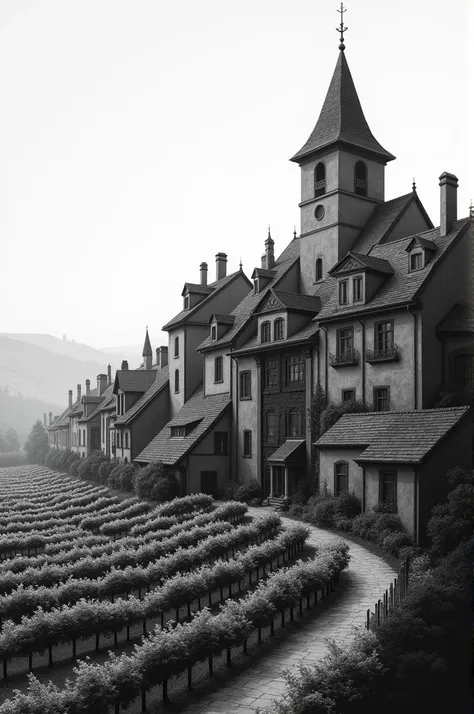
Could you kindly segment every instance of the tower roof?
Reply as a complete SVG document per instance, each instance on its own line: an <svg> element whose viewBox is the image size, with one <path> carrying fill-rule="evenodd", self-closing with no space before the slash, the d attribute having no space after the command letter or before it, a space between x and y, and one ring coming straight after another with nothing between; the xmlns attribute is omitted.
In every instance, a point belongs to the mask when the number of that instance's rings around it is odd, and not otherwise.
<svg viewBox="0 0 474 714"><path fill-rule="evenodd" d="M342 143L370 153L388 161L392 160L396 157L388 152L377 142L370 129L364 115L344 52L341 50L325 100L318 120L309 138L302 148L290 160L299 163L305 158L322 149L337 143Z"/></svg>
<svg viewBox="0 0 474 714"><path fill-rule="evenodd" d="M148 329L147 327L144 345L142 355L144 357L153 355L150 341L149 336Z"/></svg>

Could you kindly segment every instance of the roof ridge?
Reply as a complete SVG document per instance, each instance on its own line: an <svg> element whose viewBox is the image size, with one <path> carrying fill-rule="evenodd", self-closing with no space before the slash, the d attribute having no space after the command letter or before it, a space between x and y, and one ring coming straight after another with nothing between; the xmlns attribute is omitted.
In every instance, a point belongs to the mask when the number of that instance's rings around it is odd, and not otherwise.
<svg viewBox="0 0 474 714"><path fill-rule="evenodd" d="M408 240L412 239L416 237L423 237L427 233L437 232L440 230L440 226L436 226L421 232L417 232L413 234L391 241L387 241L386 243L378 243L373 245L371 249L382 248L396 244ZM450 230L447 235L449 235L453 230L453 226L460 223L466 223L470 221L469 216L462 219L458 219L455 221L453 223ZM376 255L371 257L377 257ZM461 228L462 226L457 227Z"/></svg>
<svg viewBox="0 0 474 714"><path fill-rule="evenodd" d="M408 414L418 414L446 412L459 411L466 411L470 409L470 406L466 405L461 405L461 406L421 409L385 411L355 412L346 413L341 416L344 417L358 417L376 415L382 414L388 416Z"/></svg>

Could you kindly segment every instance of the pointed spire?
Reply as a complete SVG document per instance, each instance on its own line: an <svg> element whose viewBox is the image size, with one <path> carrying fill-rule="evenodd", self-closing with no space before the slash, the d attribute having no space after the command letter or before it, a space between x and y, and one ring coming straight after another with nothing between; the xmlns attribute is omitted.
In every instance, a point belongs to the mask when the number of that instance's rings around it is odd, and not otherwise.
<svg viewBox="0 0 474 714"><path fill-rule="evenodd" d="M152 356L152 350L149 337L148 328L148 324L146 327L146 333L143 350L142 355L143 357Z"/></svg>
<svg viewBox="0 0 474 714"><path fill-rule="evenodd" d="M415 178L413 178L412 189L414 193L416 190L416 185Z"/></svg>
<svg viewBox="0 0 474 714"><path fill-rule="evenodd" d="M243 269L242 259L240 256L239 269L241 272Z"/></svg>
<svg viewBox="0 0 474 714"><path fill-rule="evenodd" d="M351 146L358 150L363 150L386 162L396 158L381 146L372 134L364 115L344 52L341 50L323 106L316 125L304 146L290 160L298 163L323 149L341 143L346 146Z"/></svg>

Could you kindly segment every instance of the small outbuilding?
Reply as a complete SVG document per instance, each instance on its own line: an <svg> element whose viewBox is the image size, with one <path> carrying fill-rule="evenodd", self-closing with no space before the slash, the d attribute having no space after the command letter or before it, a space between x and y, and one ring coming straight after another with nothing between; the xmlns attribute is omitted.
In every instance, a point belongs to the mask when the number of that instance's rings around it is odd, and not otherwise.
<svg viewBox="0 0 474 714"><path fill-rule="evenodd" d="M337 495L345 491L354 492L360 498L364 512L380 504L390 504L398 514L403 525L413 538L415 543L423 545L426 539L426 528L433 506L445 499L450 488L446 475L451 468L459 466L467 470L472 469L472 423L471 410L466 406L452 408L394 412L374 412L343 415L314 445L319 449L321 483L325 480L330 491Z"/></svg>

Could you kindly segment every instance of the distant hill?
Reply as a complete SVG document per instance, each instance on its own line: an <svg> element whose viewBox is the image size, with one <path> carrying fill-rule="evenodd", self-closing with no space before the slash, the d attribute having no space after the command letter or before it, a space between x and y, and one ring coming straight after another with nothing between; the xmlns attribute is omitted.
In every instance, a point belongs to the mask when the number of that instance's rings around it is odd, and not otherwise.
<svg viewBox="0 0 474 714"><path fill-rule="evenodd" d="M129 346L107 347L100 348L100 352L104 353L111 360L116 360L117 367L120 368L122 360L128 360L130 369L134 369L140 366L143 361L142 353L143 349L143 345L127 345Z"/></svg>
<svg viewBox="0 0 474 714"><path fill-rule="evenodd" d="M62 355L76 360L103 363L105 359L103 351L72 340L62 339L46 334L22 333L0 333L0 338L3 337L37 346L59 355ZM114 364L111 366L118 367L122 359L120 349L110 350L108 358L109 361L113 359Z"/></svg>
<svg viewBox="0 0 474 714"><path fill-rule="evenodd" d="M72 389L75 397L77 384L81 383L84 394L86 378L91 379L91 388L95 388L97 374L107 372L108 359L103 353L93 348L87 348L98 358L86 360L55 352L22 339L0 336L0 386L7 386L11 394L20 393L25 396L38 398L65 407L68 401L68 390ZM52 338L50 344L56 346L63 341ZM40 335L35 337L49 337Z"/></svg>
<svg viewBox="0 0 474 714"><path fill-rule="evenodd" d="M9 426L16 430L22 447L35 421L39 418L43 423L43 416L45 412L49 419L49 412L52 412L53 416L60 414L64 409L64 404L63 406L38 399L25 397L21 395L12 395L7 387L2 388L0 385L0 432L6 432Z"/></svg>

